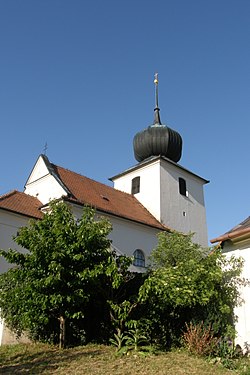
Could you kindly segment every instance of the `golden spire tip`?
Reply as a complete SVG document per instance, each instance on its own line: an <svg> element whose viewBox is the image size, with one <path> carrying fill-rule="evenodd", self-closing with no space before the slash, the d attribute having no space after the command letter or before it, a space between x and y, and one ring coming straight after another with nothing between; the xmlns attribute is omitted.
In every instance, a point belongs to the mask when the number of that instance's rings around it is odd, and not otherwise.
<svg viewBox="0 0 250 375"><path fill-rule="evenodd" d="M154 84L156 84L157 86L158 82L158 73L155 73L154 78Z"/></svg>

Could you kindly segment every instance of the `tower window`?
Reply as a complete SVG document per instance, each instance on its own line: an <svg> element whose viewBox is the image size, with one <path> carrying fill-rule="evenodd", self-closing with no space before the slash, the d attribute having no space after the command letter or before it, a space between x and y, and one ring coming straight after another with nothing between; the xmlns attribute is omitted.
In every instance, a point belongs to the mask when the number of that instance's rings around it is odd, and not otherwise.
<svg viewBox="0 0 250 375"><path fill-rule="evenodd" d="M186 182L183 178L179 178L179 193L184 196L187 196Z"/></svg>
<svg viewBox="0 0 250 375"><path fill-rule="evenodd" d="M145 257L143 251L139 249L136 249L133 254L134 258L133 263L134 266L143 267L145 267Z"/></svg>
<svg viewBox="0 0 250 375"><path fill-rule="evenodd" d="M140 177L138 177L140 176L136 177L132 179L131 194L134 194L132 195L139 193L140 191Z"/></svg>

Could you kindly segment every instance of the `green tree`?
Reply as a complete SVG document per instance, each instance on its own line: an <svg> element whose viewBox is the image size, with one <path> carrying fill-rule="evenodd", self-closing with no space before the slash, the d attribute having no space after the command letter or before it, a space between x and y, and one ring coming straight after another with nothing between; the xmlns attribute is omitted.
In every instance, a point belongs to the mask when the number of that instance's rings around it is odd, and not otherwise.
<svg viewBox="0 0 250 375"><path fill-rule="evenodd" d="M240 276L243 262L239 259L227 259L221 253L219 249L210 250L201 248L192 242L192 234L186 235L175 232L171 233L160 233L158 245L151 255L152 268L147 279L140 289L139 296L140 302L146 304L149 317L153 326L164 345L172 345L180 336L187 322L192 321L196 322L205 321L207 325L212 324L213 328L217 334L223 334L228 329L228 325L233 325L233 310L239 299L238 286L241 281Z"/></svg>
<svg viewBox="0 0 250 375"><path fill-rule="evenodd" d="M105 219L95 220L95 210L87 207L83 209L82 217L77 221L66 203L53 201L50 205L42 220L30 221L29 226L21 228L15 238L16 243L28 251L24 254L14 250L1 250L0 254L4 256L6 260L15 266L0 277L1 288L0 299L1 314L8 326L18 334L26 331L33 337L37 337L39 332L45 330L51 318L59 320L60 334L59 338L60 348L65 346L66 319L75 319L83 317L86 307L91 296L91 292L105 275L117 288L122 282L114 255L110 248L111 242L107 237L112 228L110 223Z"/></svg>

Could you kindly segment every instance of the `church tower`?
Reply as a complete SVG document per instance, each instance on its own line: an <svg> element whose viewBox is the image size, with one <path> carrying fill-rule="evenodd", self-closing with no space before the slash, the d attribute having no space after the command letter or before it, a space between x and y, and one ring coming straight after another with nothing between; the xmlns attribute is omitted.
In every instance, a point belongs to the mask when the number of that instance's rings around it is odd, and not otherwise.
<svg viewBox="0 0 250 375"><path fill-rule="evenodd" d="M205 205L203 187L208 181L178 164L182 154L182 137L178 132L161 123L160 116L160 110L158 104L158 74L155 74L155 99L154 120L153 124L136 134L133 141L135 159L140 162L133 167L111 178L114 184L114 188L132 194L162 223L172 229L179 231L183 233L194 232L194 241L203 246L208 246Z"/></svg>

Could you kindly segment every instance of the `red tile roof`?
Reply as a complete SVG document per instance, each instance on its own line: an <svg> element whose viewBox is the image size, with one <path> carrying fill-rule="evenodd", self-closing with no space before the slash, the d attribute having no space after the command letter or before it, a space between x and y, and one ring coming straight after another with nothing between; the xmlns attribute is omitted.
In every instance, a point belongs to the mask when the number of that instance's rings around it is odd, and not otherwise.
<svg viewBox="0 0 250 375"><path fill-rule="evenodd" d="M220 236L211 240L210 242L213 243L227 241L225 240L241 237L246 235L246 236L250 235L250 217L249 217L233 228L231 230Z"/></svg>
<svg viewBox="0 0 250 375"><path fill-rule="evenodd" d="M87 204L100 211L134 221L167 231L168 228L160 223L134 196L120 191L114 188L91 179L56 165L51 164L56 175L72 195L69 199L73 202L80 204Z"/></svg>
<svg viewBox="0 0 250 375"><path fill-rule="evenodd" d="M42 218L43 216L42 212L38 209L42 206L42 204L37 198L15 190L12 191L4 195L0 196L0 209L4 209L13 212L28 216L34 218Z"/></svg>
<svg viewBox="0 0 250 375"><path fill-rule="evenodd" d="M102 212L113 215L136 222L163 230L171 230L160 223L134 196L120 191L109 186L96 181L64 168L50 163L48 159L43 154L43 157L50 172L58 181L66 191L68 196L64 198L74 203L82 205L89 205ZM43 215L41 211L42 203L35 197L14 190L7 194L0 196L0 208L35 218L42 218Z"/></svg>

